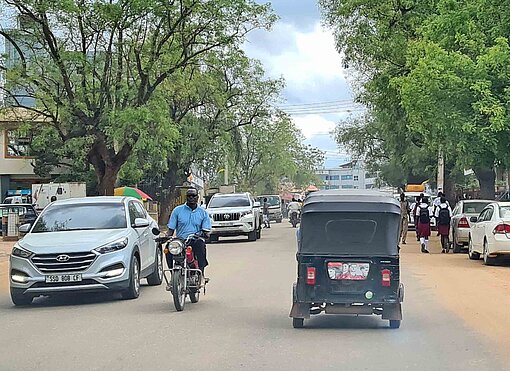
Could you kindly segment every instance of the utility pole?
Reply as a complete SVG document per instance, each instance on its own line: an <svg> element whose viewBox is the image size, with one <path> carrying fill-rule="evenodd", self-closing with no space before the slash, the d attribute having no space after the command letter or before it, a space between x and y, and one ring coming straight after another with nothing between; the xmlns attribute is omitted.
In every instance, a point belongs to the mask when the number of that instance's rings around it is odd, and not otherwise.
<svg viewBox="0 0 510 371"><path fill-rule="evenodd" d="M440 150L438 158L438 168L437 181L437 185L438 191L440 191L444 193L445 189L444 188L444 159L443 152Z"/></svg>

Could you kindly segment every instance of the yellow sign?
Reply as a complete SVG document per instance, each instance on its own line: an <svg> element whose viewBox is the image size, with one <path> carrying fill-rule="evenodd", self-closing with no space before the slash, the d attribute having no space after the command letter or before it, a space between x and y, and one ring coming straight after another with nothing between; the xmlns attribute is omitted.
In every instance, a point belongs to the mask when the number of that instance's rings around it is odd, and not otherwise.
<svg viewBox="0 0 510 371"><path fill-rule="evenodd" d="M407 186L406 184L405 191L408 192L424 192L425 190L425 185L423 184L408 184Z"/></svg>

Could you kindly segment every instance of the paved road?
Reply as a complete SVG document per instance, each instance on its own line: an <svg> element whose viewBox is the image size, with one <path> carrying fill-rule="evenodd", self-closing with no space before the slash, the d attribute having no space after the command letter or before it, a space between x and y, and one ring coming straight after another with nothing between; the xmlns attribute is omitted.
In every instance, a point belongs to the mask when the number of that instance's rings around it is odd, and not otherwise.
<svg viewBox="0 0 510 371"><path fill-rule="evenodd" d="M419 254L416 243L406 245L403 250L403 280L406 285L406 298L402 328L393 331L378 317L317 316L306 323L307 329L293 330L288 314L291 302L291 285L295 278L295 231L285 222L264 231L262 239L254 243L234 239L209 246L211 284L206 296L197 304L186 303L185 312L177 313L163 287L143 287L139 300L125 301L112 299L107 296L93 296L55 300L40 298L30 308L16 308L12 306L5 290L0 293L0 370L9 370L320 370L326 369L373 370L501 370L510 369L505 343L492 335L490 326L481 326L455 309L459 302L444 287L439 263L450 264L444 271L470 263L475 265L473 272L480 271L480 264L469 262L463 255ZM471 295L475 300L478 294L467 292L465 287L456 287L462 296ZM509 267L501 267L500 272L505 275Z"/></svg>

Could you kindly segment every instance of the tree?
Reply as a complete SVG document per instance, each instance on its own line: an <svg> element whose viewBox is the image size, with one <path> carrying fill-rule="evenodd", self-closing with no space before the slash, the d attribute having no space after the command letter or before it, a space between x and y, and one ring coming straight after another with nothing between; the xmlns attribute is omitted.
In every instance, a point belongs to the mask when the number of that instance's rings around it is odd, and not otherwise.
<svg viewBox="0 0 510 371"><path fill-rule="evenodd" d="M198 64L201 58L210 51L239 45L251 29L269 27L275 18L270 12L269 5L259 5L249 0L216 0L212 1L184 0L104 1L92 0L59 1L37 0L5 0L15 10L24 26L13 32L0 29L0 34L13 45L20 57L20 62L13 68L2 67L7 73L8 84L5 90L16 106L23 106L19 92L36 99L37 107L26 107L46 117L48 124L35 130L35 146L39 163L50 167L67 165L71 161L80 167L93 166L97 179L97 194L113 194L114 185L120 170L138 146L168 150L177 133L164 102L169 98L163 87L181 71L189 66ZM47 146L41 151L40 143ZM40 165L36 170L48 168ZM164 137L163 144L157 141Z"/></svg>

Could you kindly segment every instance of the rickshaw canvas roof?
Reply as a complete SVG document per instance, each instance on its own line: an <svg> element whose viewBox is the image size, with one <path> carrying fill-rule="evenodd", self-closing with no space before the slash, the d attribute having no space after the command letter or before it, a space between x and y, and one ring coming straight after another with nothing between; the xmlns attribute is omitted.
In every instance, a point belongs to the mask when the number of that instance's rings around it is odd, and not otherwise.
<svg viewBox="0 0 510 371"><path fill-rule="evenodd" d="M383 192L370 190L326 190L312 193L305 200L303 207L303 213L312 212L326 212L341 211L364 212L376 212L400 214L400 204L395 198L388 194Z"/></svg>

